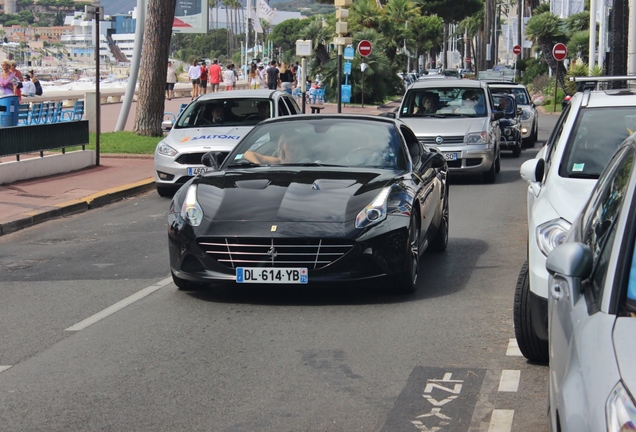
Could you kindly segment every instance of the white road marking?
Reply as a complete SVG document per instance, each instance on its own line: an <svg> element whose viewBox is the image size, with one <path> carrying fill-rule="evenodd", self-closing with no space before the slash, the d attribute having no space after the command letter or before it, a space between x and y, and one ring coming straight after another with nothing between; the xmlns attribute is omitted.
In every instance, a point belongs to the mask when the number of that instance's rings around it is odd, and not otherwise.
<svg viewBox="0 0 636 432"><path fill-rule="evenodd" d="M521 370L502 370L498 391L501 392L517 392L519 386Z"/></svg>
<svg viewBox="0 0 636 432"><path fill-rule="evenodd" d="M2 373L2 372L7 370L13 366L8 365L10 366L4 366L0 365L0 373Z"/></svg>
<svg viewBox="0 0 636 432"><path fill-rule="evenodd" d="M169 277L141 290L134 294L124 299L88 318L66 329L66 331L80 331L101 320L111 315L129 305L145 297L162 288L172 282L172 278Z"/></svg>
<svg viewBox="0 0 636 432"><path fill-rule="evenodd" d="M509 340L509 342L506 354L508 356L522 356L522 354L518 346L517 340L513 338Z"/></svg>
<svg viewBox="0 0 636 432"><path fill-rule="evenodd" d="M510 432L512 427L513 420L514 414L514 410L499 410L495 409L492 413L490 425L487 432Z"/></svg>

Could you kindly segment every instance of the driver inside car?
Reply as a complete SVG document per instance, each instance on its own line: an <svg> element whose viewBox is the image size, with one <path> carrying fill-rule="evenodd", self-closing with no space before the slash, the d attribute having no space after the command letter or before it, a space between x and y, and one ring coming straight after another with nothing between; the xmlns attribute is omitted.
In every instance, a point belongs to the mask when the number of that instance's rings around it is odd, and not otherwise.
<svg viewBox="0 0 636 432"><path fill-rule="evenodd" d="M272 156L264 155L254 151L249 150L244 153L242 158L256 164L275 164L298 163L305 159L305 153L303 149L304 145L301 137L296 134L287 132L283 132L280 137L278 143L277 156Z"/></svg>

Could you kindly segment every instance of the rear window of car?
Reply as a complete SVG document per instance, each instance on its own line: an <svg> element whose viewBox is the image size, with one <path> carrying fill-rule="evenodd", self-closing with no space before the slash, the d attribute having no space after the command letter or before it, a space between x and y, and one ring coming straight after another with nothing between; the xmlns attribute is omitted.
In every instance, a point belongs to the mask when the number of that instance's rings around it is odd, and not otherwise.
<svg viewBox="0 0 636 432"><path fill-rule="evenodd" d="M188 106L179 118L175 127L182 128L216 127L227 126L252 126L267 118L271 117L274 110L273 101L266 98L244 98L242 99L215 99L201 100ZM221 113L220 120L218 116L213 120L215 110L220 110Z"/></svg>
<svg viewBox="0 0 636 432"><path fill-rule="evenodd" d="M636 107L611 107L597 108L582 108L570 133L559 169L559 176L570 178L586 178L597 179L621 143L636 130Z"/></svg>

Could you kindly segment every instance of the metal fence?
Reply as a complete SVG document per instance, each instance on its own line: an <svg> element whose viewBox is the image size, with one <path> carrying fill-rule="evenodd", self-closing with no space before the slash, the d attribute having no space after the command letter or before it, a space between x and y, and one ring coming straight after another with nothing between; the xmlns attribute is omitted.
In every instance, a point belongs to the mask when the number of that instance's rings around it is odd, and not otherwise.
<svg viewBox="0 0 636 432"><path fill-rule="evenodd" d="M66 148L80 146L85 150L85 146L89 143L89 123L87 119L80 121L76 121L57 123L0 128L0 157L15 155L17 160L20 161L20 154L33 153L39 152L41 157L44 155L44 151L62 149L63 153Z"/></svg>

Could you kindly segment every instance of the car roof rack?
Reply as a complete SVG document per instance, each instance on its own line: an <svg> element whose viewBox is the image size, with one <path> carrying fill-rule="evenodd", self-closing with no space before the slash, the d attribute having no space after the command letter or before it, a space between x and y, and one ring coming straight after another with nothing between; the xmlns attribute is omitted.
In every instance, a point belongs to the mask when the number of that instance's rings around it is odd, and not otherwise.
<svg viewBox="0 0 636 432"><path fill-rule="evenodd" d="M636 81L636 75L632 75L628 76L590 76L570 77L570 81L576 82L576 92L582 92L586 90L599 90L602 84L606 84L610 82L619 81Z"/></svg>

